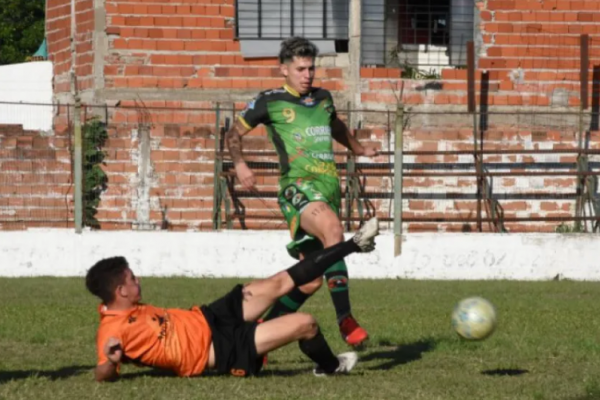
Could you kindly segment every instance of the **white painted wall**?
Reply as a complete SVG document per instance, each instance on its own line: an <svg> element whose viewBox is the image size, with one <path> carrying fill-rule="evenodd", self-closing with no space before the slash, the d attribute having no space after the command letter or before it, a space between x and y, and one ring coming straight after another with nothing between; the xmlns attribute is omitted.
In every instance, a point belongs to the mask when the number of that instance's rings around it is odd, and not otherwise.
<svg viewBox="0 0 600 400"><path fill-rule="evenodd" d="M0 276L16 277L23 276L83 276L88 268L101 258L122 255L128 258L135 273L141 276L240 277L264 277L286 268L294 263L284 250L288 235L283 231L226 231L218 233L208 232L137 232L125 231L103 232L85 232L79 236L70 230L32 230L12 232L0 232ZM364 278L383 278L481 280L495 279L548 280L559 275L561 279L586 280L600 280L600 237L584 235L536 234L515 235L446 233L442 234L409 234L403 245L403 254L395 259L393 255L393 236L387 232L377 238L377 248L374 253L352 255L347 258L351 277Z"/></svg>
<svg viewBox="0 0 600 400"><path fill-rule="evenodd" d="M24 129L48 131L52 129L52 117L53 109L51 105L52 101L52 86L53 72L52 61L37 61L32 62L0 66L0 124L18 124L23 125ZM37 103L50 104L45 106L27 105L18 105L2 104L2 102L19 103Z"/></svg>

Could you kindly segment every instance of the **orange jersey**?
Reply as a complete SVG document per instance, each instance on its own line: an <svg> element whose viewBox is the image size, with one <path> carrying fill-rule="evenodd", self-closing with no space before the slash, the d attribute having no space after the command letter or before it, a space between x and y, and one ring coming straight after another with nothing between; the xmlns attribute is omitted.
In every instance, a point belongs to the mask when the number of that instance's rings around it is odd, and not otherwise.
<svg viewBox="0 0 600 400"><path fill-rule="evenodd" d="M98 365L108 362L104 349L105 343L111 336L120 340L124 358L138 364L171 370L181 376L199 375L203 372L207 364L212 337L210 328L204 316L198 307L194 307L190 310L158 308L150 305L140 304L130 309L119 311L107 310L105 306L100 306L101 321L97 333L97 343Z"/></svg>

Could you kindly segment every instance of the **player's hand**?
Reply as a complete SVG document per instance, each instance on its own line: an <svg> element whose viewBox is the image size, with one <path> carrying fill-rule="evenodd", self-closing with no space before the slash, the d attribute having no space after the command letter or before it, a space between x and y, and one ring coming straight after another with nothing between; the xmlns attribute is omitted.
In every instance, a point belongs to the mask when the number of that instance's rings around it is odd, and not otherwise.
<svg viewBox="0 0 600 400"><path fill-rule="evenodd" d="M250 190L255 188L256 181L255 177L253 173L244 161L235 165L236 174L238 179L241 184L245 189Z"/></svg>
<svg viewBox="0 0 600 400"><path fill-rule="evenodd" d="M373 157L379 154L378 150L372 145L363 145L363 150L361 155L360 153L360 155L368 157Z"/></svg>
<svg viewBox="0 0 600 400"><path fill-rule="evenodd" d="M114 364L118 364L120 362L123 355L123 351L121 346L121 342L118 338L110 337L107 341L105 345L104 350L105 354L109 360Z"/></svg>

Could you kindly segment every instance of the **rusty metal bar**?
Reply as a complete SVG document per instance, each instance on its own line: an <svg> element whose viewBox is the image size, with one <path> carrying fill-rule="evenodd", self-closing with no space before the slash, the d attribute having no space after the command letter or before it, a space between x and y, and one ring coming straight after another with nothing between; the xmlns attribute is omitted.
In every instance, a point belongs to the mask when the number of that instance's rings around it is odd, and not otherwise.
<svg viewBox="0 0 600 400"><path fill-rule="evenodd" d="M429 173L415 172L403 172L403 177L471 177L475 176L492 177L530 176L534 177L538 176L561 177L600 176L600 171L576 172L562 171L558 172L544 171L517 171L495 172L475 172L433 172ZM346 174L349 177L359 177L363 176L370 177L391 177L395 176L393 172L363 172L358 173L354 172L350 172ZM262 177L277 176L281 174L276 171L255 171L253 175ZM226 172L221 172L219 176L226 176L231 177L235 176L235 171L228 171Z"/></svg>
<svg viewBox="0 0 600 400"><path fill-rule="evenodd" d="M219 183L219 179L222 169L223 158L215 155L214 160L214 168L213 191L213 207L212 214L213 230L221 230L221 200L223 195L221 192L221 186ZM219 152L220 137L223 135L220 135L220 103L217 102L215 111L216 115L215 136L215 153Z"/></svg>
<svg viewBox="0 0 600 400"><path fill-rule="evenodd" d="M476 110L475 87L475 57L474 42L470 40L467 44L467 72L468 94L468 112L473 114Z"/></svg>
<svg viewBox="0 0 600 400"><path fill-rule="evenodd" d="M600 155L600 149L582 149L575 148L571 149L558 149L550 150L546 149L516 150L459 150L437 151L403 151L403 155L412 155L416 156L423 155L437 155L441 156L448 155L471 155L475 154L488 155L510 155L551 154L581 154ZM273 151L244 151L244 156L277 156L277 153ZM394 156L394 151L381 151L378 155L387 156ZM351 153L342 150L341 152L334 152L334 155L344 156ZM226 151L222 151L216 154L222 156L227 156L230 154Z"/></svg>
<svg viewBox="0 0 600 400"><path fill-rule="evenodd" d="M600 221L600 217L570 217L504 217L502 222L558 222L581 221ZM466 222L473 223L478 222L478 218L431 218L405 217L403 222L410 223L418 222L441 223L462 223ZM232 218L241 218L259 220L271 220L275 221L284 220L284 216L266 215L261 215L235 214L231 214ZM359 217L351 217L341 216L340 220L361 221L363 220ZM486 223L491 222L496 222L496 218L484 218L481 220ZM380 221L386 221L393 220L393 218L377 216Z"/></svg>
<svg viewBox="0 0 600 400"><path fill-rule="evenodd" d="M346 202L345 212L347 217L352 215L352 210L353 200L354 200L352 187L355 183L350 181L350 174L354 173L354 162L355 156L350 152L346 152L346 180L348 189L345 196ZM356 132L353 128L352 113L348 113L347 120L347 125L350 131L350 134L356 136ZM351 225L349 221L346 224L345 228L348 233L351 229ZM347 104L347 109L351 109L351 103L350 100Z"/></svg>
<svg viewBox="0 0 600 400"><path fill-rule="evenodd" d="M475 50L473 41L469 41L467 44L467 77L468 99L468 111L471 113L473 122L472 132L473 136L473 150L478 150L478 141L477 137L478 133L477 114L477 110L475 92ZM476 184L477 186L477 206L476 210L477 220L477 227L480 232L482 231L482 218L483 184L484 184L482 175L481 177L482 167L481 158L477 154L473 153L474 160L477 172Z"/></svg>
<svg viewBox="0 0 600 400"><path fill-rule="evenodd" d="M538 111L485 111L489 115L551 115L555 116L568 115L579 115L579 111L545 111L541 109ZM183 107L185 108L173 107L145 106L144 108L148 110L179 111L185 112L186 111L195 112L202 111L215 112L214 107ZM437 111L433 110L411 110L409 115L469 115L469 111L447 111L441 110ZM132 106L85 104L81 104L86 107L93 108L131 110L137 110L139 107ZM60 103L14 102L0 101L0 104L28 106L51 106L60 107ZM387 115L388 110L376 110L358 109L344 110L340 109L337 113L342 114L349 112L355 113L356 112L372 114L382 114ZM241 111L241 108L228 108L222 107L221 110L223 113ZM591 115L595 113L592 111L584 113L587 115Z"/></svg>
<svg viewBox="0 0 600 400"><path fill-rule="evenodd" d="M580 151L577 161L579 171L584 172L584 164L587 169L587 157L580 152L584 147L584 137L586 130L584 126L584 110L588 108L588 78L589 56L589 36L583 33L580 37L580 99L578 131L578 147ZM575 216L578 217L585 214L585 178L581 176L577 184L577 188L580 195L576 201Z"/></svg>
<svg viewBox="0 0 600 400"><path fill-rule="evenodd" d="M574 200L580 195L576 192L568 193L528 192L521 192L519 193L498 193L493 196L494 199L509 200L544 200L548 199L557 200ZM403 199L420 200L439 200L443 201L458 200L467 200L476 201L475 194L469 193L465 193L447 192L443 193L403 192ZM262 198L266 199L270 198L274 199L277 198L277 191L268 191L263 191L250 192L246 191L235 191L236 198ZM393 199L393 193L387 192L364 192L360 195L362 199Z"/></svg>
<svg viewBox="0 0 600 400"><path fill-rule="evenodd" d="M581 110L588 110L588 102L589 68L589 34L582 34L580 38L580 93L581 99L580 97Z"/></svg>

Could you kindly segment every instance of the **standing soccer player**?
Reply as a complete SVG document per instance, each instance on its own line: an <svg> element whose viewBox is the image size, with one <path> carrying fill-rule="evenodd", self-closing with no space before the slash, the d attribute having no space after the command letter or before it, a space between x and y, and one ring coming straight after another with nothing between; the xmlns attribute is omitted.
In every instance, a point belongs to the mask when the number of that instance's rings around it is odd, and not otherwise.
<svg viewBox="0 0 600 400"><path fill-rule="evenodd" d="M298 260L322 248L328 248L343 241L343 228L338 216L341 204L341 189L333 152L333 138L359 156L374 156L378 152L372 147L362 145L350 135L348 128L337 116L331 93L326 90L312 86L315 73L315 59L318 53L317 47L307 39L294 37L283 42L279 56L281 74L285 77L285 86L262 92L250 102L226 135L227 146L235 167L237 178L245 189L253 189L256 183L254 175L242 157L241 138L261 123L265 125L270 139L279 156L280 172L278 202L290 230L292 241L287 247L289 254ZM333 264L324 274L336 312L337 320L342 337L350 346L356 346L367 340L368 334L357 322L351 312L348 285L348 273L346 263L342 260ZM269 320L284 314L296 312L308 298L321 287L323 279L319 279L294 290L280 299L272 308L265 319Z"/></svg>

